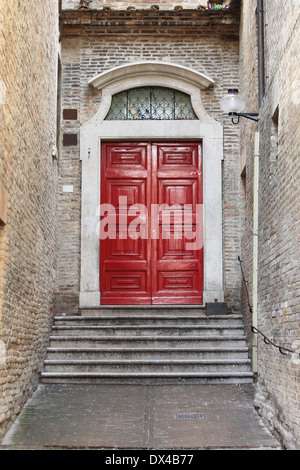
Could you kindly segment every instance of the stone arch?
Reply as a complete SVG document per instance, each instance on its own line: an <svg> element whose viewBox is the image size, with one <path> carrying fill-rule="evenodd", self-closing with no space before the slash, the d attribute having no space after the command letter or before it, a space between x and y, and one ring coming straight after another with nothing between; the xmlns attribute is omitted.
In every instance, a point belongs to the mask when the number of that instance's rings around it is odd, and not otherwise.
<svg viewBox="0 0 300 470"><path fill-rule="evenodd" d="M140 62L120 66L101 73L96 76L89 81L89 85L101 91L102 95L100 108L98 112L98 120L104 120L110 108L111 104L112 96L122 91L142 86L159 86L164 87L168 83L168 88L172 88L183 92L190 95L193 108L199 120L206 121L210 121L211 117L206 112L202 104L200 90L208 89L214 85L214 81L207 76L199 72L180 65L162 62L148 61L150 62Z"/></svg>

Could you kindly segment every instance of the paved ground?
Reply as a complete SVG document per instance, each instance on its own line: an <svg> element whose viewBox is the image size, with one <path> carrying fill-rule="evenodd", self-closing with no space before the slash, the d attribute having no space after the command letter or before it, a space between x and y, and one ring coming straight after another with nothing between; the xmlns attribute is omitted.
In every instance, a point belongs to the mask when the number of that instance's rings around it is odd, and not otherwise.
<svg viewBox="0 0 300 470"><path fill-rule="evenodd" d="M280 448L279 444L266 430L253 408L253 385L163 385L144 386L129 385L40 385L37 391L27 403L17 421L6 436L0 449L24 448L31 449L45 448L52 449L59 448L126 449L241 449Z"/></svg>

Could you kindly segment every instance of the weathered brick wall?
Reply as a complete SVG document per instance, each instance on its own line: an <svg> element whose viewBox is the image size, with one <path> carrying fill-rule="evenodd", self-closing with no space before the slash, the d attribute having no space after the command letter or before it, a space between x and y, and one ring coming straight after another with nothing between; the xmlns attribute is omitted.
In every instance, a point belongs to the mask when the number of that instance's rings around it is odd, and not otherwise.
<svg viewBox="0 0 300 470"><path fill-rule="evenodd" d="M62 109L78 109L78 120L62 120L62 133L80 134L80 125L96 113L99 107L101 94L88 86L88 80L100 73L113 67L138 61L152 60L165 61L186 66L208 75L216 82L214 88L202 93L203 102L208 112L216 119L224 124L225 150L223 191L224 195L224 243L225 295L230 306L239 309L240 303L240 274L237 259L240 252L240 185L238 128L234 127L220 109L219 99L226 94L228 88L238 85L238 43L239 18L227 14L221 18L213 14L208 16L206 12L184 13L141 13L127 12L109 12L99 15L87 12L78 16L78 12L64 14L63 18L62 67ZM60 193L58 241L59 248L56 311L60 313L77 313L80 275L80 226L81 204L81 171L79 150L78 146L63 147L60 165ZM62 189L64 185L73 185L73 193L64 193Z"/></svg>
<svg viewBox="0 0 300 470"><path fill-rule="evenodd" d="M265 25L266 92L260 112L261 155L260 163L259 222L259 251L258 328L278 345L294 350L299 349L300 321L299 260L300 248L299 215L300 211L299 166L300 155L299 114L300 105L299 44L299 28L300 6L298 1L286 2L282 0L264 0ZM278 350L266 344L259 338L256 404L261 415L289 449L300 449L300 387L299 356L282 356ZM244 0L243 7L241 33L241 90L247 101L247 110L256 111L258 107L257 100L256 39L255 35L256 27L255 7L252 0ZM246 162L247 172L247 223L242 245L242 254L248 279L251 280L252 258L251 237L252 218L253 135L257 127L249 122L244 122L241 127L242 165Z"/></svg>
<svg viewBox="0 0 300 470"><path fill-rule="evenodd" d="M255 134L258 130L258 125L250 120L245 120L241 119L239 127L240 129L240 169L242 184L241 205L241 209L244 213L244 220L241 220L242 225L241 236L242 249L241 253L242 265L250 297L250 302L252 305L252 261L253 253L252 249L253 233L253 176L254 150ZM257 60L258 36L257 29L256 10L257 4L254 0L249 2L244 2L241 16L240 35L240 93L244 98L247 103L247 112L258 112L258 79ZM248 305L248 300L246 288L242 283L242 292L241 299L245 325L249 344L252 344L252 336L251 332L252 318Z"/></svg>
<svg viewBox="0 0 300 470"><path fill-rule="evenodd" d="M56 233L56 212L57 164L52 157L52 143L56 144L56 101L58 16L56 2L52 0L38 0L34 2L5 0L1 2L0 17L0 81L2 90L0 104L0 182L7 194L7 225L0 224L0 438L35 387L42 365L48 340L53 302L53 288L55 271Z"/></svg>

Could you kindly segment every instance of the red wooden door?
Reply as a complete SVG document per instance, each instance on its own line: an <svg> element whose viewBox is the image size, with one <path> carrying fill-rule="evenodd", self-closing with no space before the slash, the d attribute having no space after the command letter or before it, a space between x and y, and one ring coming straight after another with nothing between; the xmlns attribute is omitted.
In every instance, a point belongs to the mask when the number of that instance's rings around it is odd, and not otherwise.
<svg viewBox="0 0 300 470"><path fill-rule="evenodd" d="M116 221L116 231L100 242L100 273L101 305L118 305L151 304L150 250L151 246L148 235L144 238L135 239L128 234L128 228L134 217L127 214L127 221L125 202L129 206L140 204L148 208L151 201L151 172L150 143L103 143L102 152L101 204L109 204L115 209ZM147 220L144 220L145 226L139 229L148 231Z"/></svg>
<svg viewBox="0 0 300 470"><path fill-rule="evenodd" d="M101 204L110 204L102 217L103 221L110 211L115 218L115 226L112 234L106 238L102 234L100 248L100 281L102 305L171 304L202 304L203 287L202 206L202 152L200 143L109 143L102 144L102 153Z"/></svg>

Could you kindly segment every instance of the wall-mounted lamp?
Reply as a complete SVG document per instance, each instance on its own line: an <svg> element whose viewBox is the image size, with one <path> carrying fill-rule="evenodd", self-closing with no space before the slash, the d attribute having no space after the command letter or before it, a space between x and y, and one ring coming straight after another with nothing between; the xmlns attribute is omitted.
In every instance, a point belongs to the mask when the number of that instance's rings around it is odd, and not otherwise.
<svg viewBox="0 0 300 470"><path fill-rule="evenodd" d="M238 93L238 89L228 89L228 93L225 97L221 99L220 103L221 107L232 119L232 124L239 124L240 117L244 117L252 120L258 122L259 120L259 113L242 113L246 105L246 103L242 97Z"/></svg>

